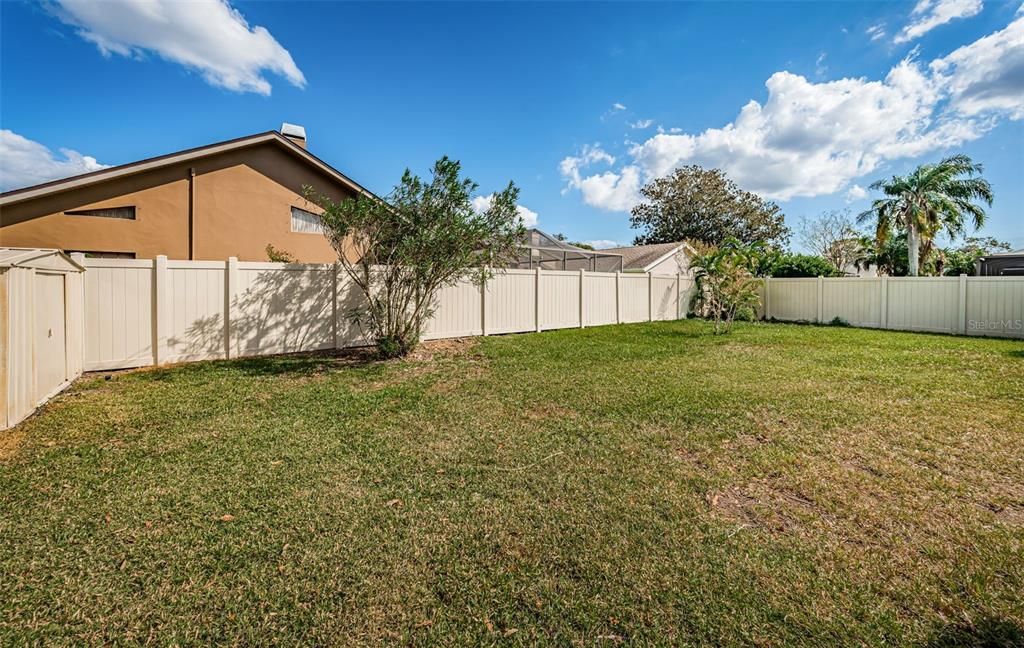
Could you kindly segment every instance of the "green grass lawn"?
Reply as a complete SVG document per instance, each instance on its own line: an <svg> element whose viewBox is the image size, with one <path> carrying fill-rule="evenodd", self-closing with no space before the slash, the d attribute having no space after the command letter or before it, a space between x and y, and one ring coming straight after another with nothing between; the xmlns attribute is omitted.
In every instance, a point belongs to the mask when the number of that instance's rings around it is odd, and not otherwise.
<svg viewBox="0 0 1024 648"><path fill-rule="evenodd" d="M728 336L711 336L707 323L691 320L488 338L401 362L375 363L348 356L263 358L86 377L30 420L0 435L0 644L69 643L485 644L1020 645L1024 638L1024 346L1021 342L811 326L743 324Z"/></svg>

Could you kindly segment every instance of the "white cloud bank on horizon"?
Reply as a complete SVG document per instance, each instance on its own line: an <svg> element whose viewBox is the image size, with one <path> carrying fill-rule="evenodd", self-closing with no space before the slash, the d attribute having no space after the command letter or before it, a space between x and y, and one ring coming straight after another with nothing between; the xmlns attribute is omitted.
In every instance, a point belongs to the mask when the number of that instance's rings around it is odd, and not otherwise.
<svg viewBox="0 0 1024 648"><path fill-rule="evenodd" d="M539 219L539 214L522 205L517 204L516 209L518 214L522 220L525 228L536 227ZM472 208L479 213L485 211L490 207L493 200L493 193L485 196L477 196L472 199Z"/></svg>
<svg viewBox="0 0 1024 648"><path fill-rule="evenodd" d="M980 138L1002 119L1019 120L1024 116L1024 16L1009 25L924 66L911 55L892 68L883 80L848 78L818 83L786 71L774 73L765 83L769 96L763 104L751 99L731 123L695 134L658 134L628 149L629 161L615 167L615 157L596 146L585 147L580 155L565 157L559 165L568 190L578 190L585 204L610 211L626 211L640 201L639 189L647 182L687 163L720 168L742 187L771 199L783 200L832 194L847 189L852 181L873 172L888 161L913 157L959 145ZM596 165L609 167L587 175L584 171Z"/></svg>
<svg viewBox="0 0 1024 648"><path fill-rule="evenodd" d="M189 2L170 0L56 0L59 6L53 11L60 20L76 28L79 35L96 46L104 56L140 57L150 51L167 60L198 71L209 84L238 92L252 92L266 96L271 94L271 85L263 76L264 70L280 75L299 88L305 87L306 79L288 51L277 42L267 29L260 26L250 27L241 13L222 0L197 0Z"/></svg>
<svg viewBox="0 0 1024 648"><path fill-rule="evenodd" d="M898 44L908 42L920 37L935 28L957 19L973 17L981 12L983 5L982 0L919 0L911 12L912 20L894 37L894 42Z"/></svg>
<svg viewBox="0 0 1024 648"><path fill-rule="evenodd" d="M99 163L95 158L70 149L61 148L59 158L47 147L7 129L2 129L0 133L0 191L5 191L99 170L111 166Z"/></svg>

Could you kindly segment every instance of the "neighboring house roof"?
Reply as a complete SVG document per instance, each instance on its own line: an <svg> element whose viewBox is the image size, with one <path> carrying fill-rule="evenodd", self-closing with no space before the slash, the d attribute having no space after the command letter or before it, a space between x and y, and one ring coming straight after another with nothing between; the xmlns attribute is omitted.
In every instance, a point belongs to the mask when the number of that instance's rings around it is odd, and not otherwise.
<svg viewBox="0 0 1024 648"><path fill-rule="evenodd" d="M995 253L986 255L982 259L996 258L1001 257L1007 257L1024 256L1024 248L1020 248L1020 249L1004 252Z"/></svg>
<svg viewBox="0 0 1024 648"><path fill-rule="evenodd" d="M696 251L686 242L672 242L668 243L639 246L603 249L602 252L623 255L623 269L634 269L646 271L674 255L681 249L685 248L687 252L692 253Z"/></svg>
<svg viewBox="0 0 1024 648"><path fill-rule="evenodd" d="M90 185L203 157L266 143L274 143L335 179L355 192L371 196L375 195L277 131L269 131L129 163L84 174L0 193L0 206L13 204L59 192Z"/></svg>

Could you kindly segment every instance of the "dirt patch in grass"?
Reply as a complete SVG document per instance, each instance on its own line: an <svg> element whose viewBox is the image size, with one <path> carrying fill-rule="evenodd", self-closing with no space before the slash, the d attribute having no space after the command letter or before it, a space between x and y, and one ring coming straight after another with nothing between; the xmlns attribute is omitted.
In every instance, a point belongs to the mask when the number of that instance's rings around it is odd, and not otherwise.
<svg viewBox="0 0 1024 648"><path fill-rule="evenodd" d="M437 358L465 355L475 349L479 342L477 338L454 338L452 339L432 340L421 343L405 360L416 362L429 361Z"/></svg>
<svg viewBox="0 0 1024 648"><path fill-rule="evenodd" d="M541 421L553 419L572 419L577 417L577 413L573 410L554 403L540 403L529 406L524 410L523 415L528 419L532 421Z"/></svg>
<svg viewBox="0 0 1024 648"><path fill-rule="evenodd" d="M479 342L473 338L459 338L455 339L433 340L422 342L409 356L380 362L382 366L392 370L380 379L366 383L360 387L359 391L374 391L394 386L432 374L443 374L441 364L446 361L456 359L477 362L480 358L472 352ZM428 388L429 393L440 394L453 392L466 377L482 375L482 369L472 364L469 370L460 368L458 375L451 377L443 376Z"/></svg>
<svg viewBox="0 0 1024 648"><path fill-rule="evenodd" d="M807 530L808 522L814 520L831 522L832 516L825 511L810 497L785 486L767 481L756 480L739 487L732 487L707 495L707 501L712 511L723 518L742 525L754 527L773 533L801 533Z"/></svg>
<svg viewBox="0 0 1024 648"><path fill-rule="evenodd" d="M741 488L734 487L711 493L706 496L706 500L711 510L718 515L727 520L745 526L760 526L760 520L756 510L757 500L746 493Z"/></svg>
<svg viewBox="0 0 1024 648"><path fill-rule="evenodd" d="M19 426L4 431L0 431L0 460L6 460L15 456L25 439L24 426Z"/></svg>
<svg viewBox="0 0 1024 648"><path fill-rule="evenodd" d="M856 458L844 461L840 464L846 469L853 472L860 472L875 478L883 479L888 476L883 470L871 465L861 458Z"/></svg>
<svg viewBox="0 0 1024 648"><path fill-rule="evenodd" d="M1019 506L1014 504L1006 505L1002 505L990 502L985 502L979 505L983 509L992 513L996 521L1011 526L1024 526L1024 506Z"/></svg>
<svg viewBox="0 0 1024 648"><path fill-rule="evenodd" d="M724 449L729 450L752 450L770 443L771 439L765 435L760 433L750 434L742 433L734 437L723 442Z"/></svg>
<svg viewBox="0 0 1024 648"><path fill-rule="evenodd" d="M671 454L674 459L686 465L691 467L695 470L703 471L709 467L707 458L703 453L699 453L687 447L683 446L673 448Z"/></svg>

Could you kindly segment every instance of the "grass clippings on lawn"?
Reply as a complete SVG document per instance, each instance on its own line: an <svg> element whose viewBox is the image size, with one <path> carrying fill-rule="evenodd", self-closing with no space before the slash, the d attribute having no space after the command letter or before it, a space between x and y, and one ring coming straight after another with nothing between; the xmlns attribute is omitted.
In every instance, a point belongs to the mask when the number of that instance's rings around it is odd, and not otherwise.
<svg viewBox="0 0 1024 648"><path fill-rule="evenodd" d="M462 644L893 645L1019 645L1024 642L1024 360L1021 342L824 327L741 324L728 336L711 336L706 322L682 321L552 332L439 344L406 361L378 362L328 354L213 362L85 378L19 427L0 434L0 643Z"/></svg>

